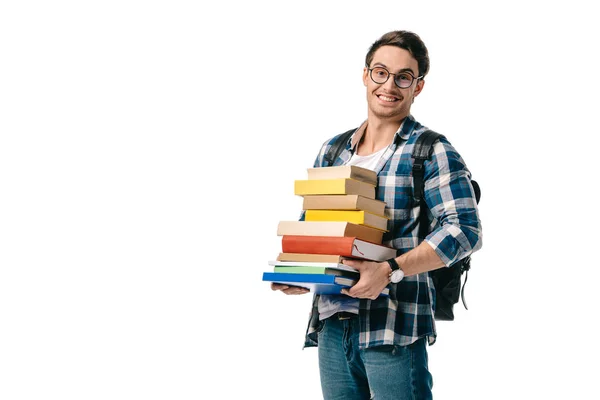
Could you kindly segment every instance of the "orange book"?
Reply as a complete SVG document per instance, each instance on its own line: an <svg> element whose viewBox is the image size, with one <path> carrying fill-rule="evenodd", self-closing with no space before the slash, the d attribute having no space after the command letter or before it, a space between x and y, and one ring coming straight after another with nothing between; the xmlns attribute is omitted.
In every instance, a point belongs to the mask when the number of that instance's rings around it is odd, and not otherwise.
<svg viewBox="0 0 600 400"><path fill-rule="evenodd" d="M287 235L282 235L282 253L320 254L337 255L341 256L358 258L375 261L384 261L391 258L396 257L396 249L381 245L361 240L354 237L307 236Z"/></svg>

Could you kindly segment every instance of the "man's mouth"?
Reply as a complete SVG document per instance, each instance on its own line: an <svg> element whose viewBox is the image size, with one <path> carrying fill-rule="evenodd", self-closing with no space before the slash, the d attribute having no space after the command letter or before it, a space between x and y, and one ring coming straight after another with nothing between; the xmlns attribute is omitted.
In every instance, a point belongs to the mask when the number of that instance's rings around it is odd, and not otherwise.
<svg viewBox="0 0 600 400"><path fill-rule="evenodd" d="M388 102L394 102L399 101L399 99L395 97L385 96L387 95L383 95L379 94L381 95L377 95L378 98L383 101Z"/></svg>

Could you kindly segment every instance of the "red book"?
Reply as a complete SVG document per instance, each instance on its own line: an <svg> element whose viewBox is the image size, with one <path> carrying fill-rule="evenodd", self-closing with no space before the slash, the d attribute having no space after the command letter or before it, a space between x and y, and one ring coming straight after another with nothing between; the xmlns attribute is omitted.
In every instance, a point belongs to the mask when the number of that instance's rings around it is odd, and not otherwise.
<svg viewBox="0 0 600 400"><path fill-rule="evenodd" d="M321 254L336 255L358 258L375 261L384 261L391 258L396 257L396 249L381 245L361 240L354 237L311 236L282 235L282 252L287 253Z"/></svg>

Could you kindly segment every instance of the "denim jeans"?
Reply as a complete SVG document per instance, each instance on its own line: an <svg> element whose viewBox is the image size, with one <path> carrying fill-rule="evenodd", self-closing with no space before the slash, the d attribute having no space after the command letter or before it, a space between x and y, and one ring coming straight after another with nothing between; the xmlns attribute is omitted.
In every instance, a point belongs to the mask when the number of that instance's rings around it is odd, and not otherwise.
<svg viewBox="0 0 600 400"><path fill-rule="evenodd" d="M413 399L418 400L432 399L432 377L428 369L426 339L422 338L409 346L382 346L360 350L358 346L359 334L359 317L339 321L335 315L323 321L324 325L318 336L318 353L321 383L324 400L364 400L368 399L385 400Z"/></svg>

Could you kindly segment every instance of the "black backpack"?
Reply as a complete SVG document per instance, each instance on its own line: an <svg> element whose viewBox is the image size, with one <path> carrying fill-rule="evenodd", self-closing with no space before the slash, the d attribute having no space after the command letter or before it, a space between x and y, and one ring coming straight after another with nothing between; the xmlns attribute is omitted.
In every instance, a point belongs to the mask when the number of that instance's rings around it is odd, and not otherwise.
<svg viewBox="0 0 600 400"><path fill-rule="evenodd" d="M468 310L464 297L464 286L467 282L470 265L470 255L447 267L443 267L429 272L434 284L436 305L434 312L434 320L454 321L453 307L461 296L464 307ZM431 158L434 143L444 136L428 129L418 137L414 145L412 156L414 160L412 169L414 188L414 198L421 206L419 229L419 237L423 239L428 235L429 222L427 218L427 206L423 194L424 162ZM356 129L352 129L340 135L332 145L324 158L327 166L332 166L339 155ZM481 192L477 181L471 180L475 194L477 203L479 203ZM465 280L461 290L461 276L465 273Z"/></svg>

